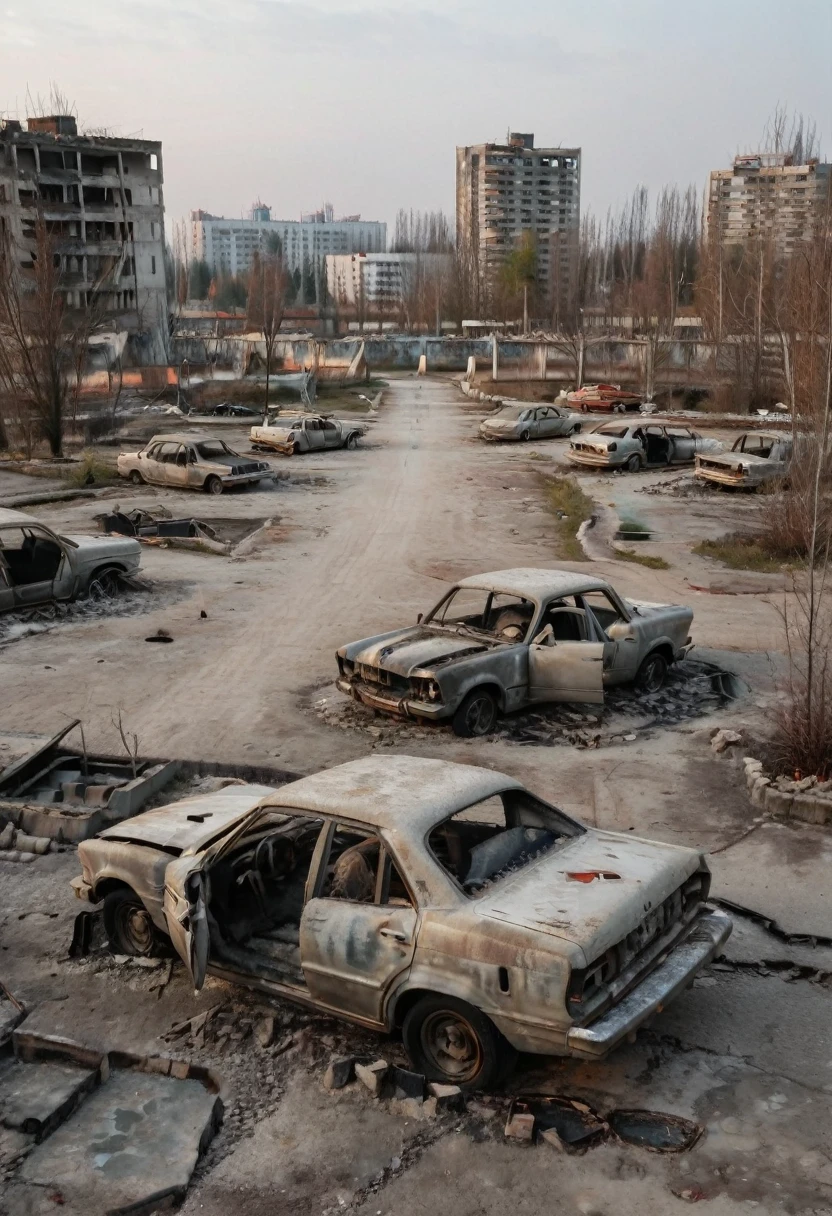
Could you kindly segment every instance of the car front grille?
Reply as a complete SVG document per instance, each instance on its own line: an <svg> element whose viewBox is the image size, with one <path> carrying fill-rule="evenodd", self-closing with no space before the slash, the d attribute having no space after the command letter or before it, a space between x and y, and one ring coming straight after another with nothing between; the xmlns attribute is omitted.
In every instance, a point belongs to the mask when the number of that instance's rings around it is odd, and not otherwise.
<svg viewBox="0 0 832 1216"><path fill-rule="evenodd" d="M409 681L404 677L382 668L366 664L357 663L355 669L356 674L364 683L406 695L410 690Z"/></svg>

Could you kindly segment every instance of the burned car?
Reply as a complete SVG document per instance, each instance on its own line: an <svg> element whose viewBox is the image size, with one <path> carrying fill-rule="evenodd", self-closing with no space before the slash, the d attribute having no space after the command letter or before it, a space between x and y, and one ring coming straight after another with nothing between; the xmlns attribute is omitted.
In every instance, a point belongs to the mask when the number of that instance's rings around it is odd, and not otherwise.
<svg viewBox="0 0 832 1216"><path fill-rule="evenodd" d="M599 468L623 468L634 473L642 468L659 467L677 464L693 463L698 453L723 451L723 443L712 438L705 437L685 426L638 422L627 423L606 422L577 439L572 439L567 458L577 465Z"/></svg>
<svg viewBox="0 0 832 1216"><path fill-rule="evenodd" d="M566 394L569 404L578 408L583 412L612 412L621 413L631 410L638 410L642 403L642 395L624 390L617 384L601 383L593 385L587 385Z"/></svg>
<svg viewBox="0 0 832 1216"><path fill-rule="evenodd" d="M456 734L467 737L487 734L494 728L499 712L508 712L543 702L603 702L605 686L634 681L651 692L660 689L670 664L683 657L692 644L688 635L693 616L691 608L623 600L604 580L567 571L522 568L482 574L460 581L415 625L348 644L337 651L337 688L374 709L425 720L450 721Z"/></svg>
<svg viewBox="0 0 832 1216"><path fill-rule="evenodd" d="M147 483L176 488L202 489L211 494L221 494L225 489L256 484L274 475L270 465L262 461L254 461L233 451L222 439L204 435L169 435L155 435L144 448L135 453L121 453L117 463L119 474L137 485Z"/></svg>
<svg viewBox="0 0 832 1216"><path fill-rule="evenodd" d="M414 1067L429 1078L481 1090L500 1080L517 1051L556 1056L601 1057L655 1016L720 951L732 928L728 916L707 906L711 874L699 851L586 827L506 775L473 766L401 755L357 759L272 790L256 786L235 786L135 816L78 845L82 874L71 882L78 897L100 904L113 951L147 956L172 943L199 990L208 973L384 1033L399 1030Z"/></svg>
<svg viewBox="0 0 832 1216"><path fill-rule="evenodd" d="M0 508L0 611L17 610L55 601L69 601L85 595L111 594L124 576L134 575L139 568L141 552L140 544L134 539L80 535L66 536L56 533L37 518L15 510Z"/></svg>
<svg viewBox="0 0 832 1216"><path fill-rule="evenodd" d="M765 484L785 478L792 457L793 441L791 433L752 431L739 436L729 452L697 455L694 475L697 479L719 485L737 488L757 489Z"/></svg>
<svg viewBox="0 0 832 1216"><path fill-rule="evenodd" d="M278 417L266 425L252 427L250 433L251 445L256 449L273 449L286 455L291 455L318 450L345 448L353 449L364 432L360 426L321 415L304 414L282 418Z"/></svg>
<svg viewBox="0 0 832 1216"><path fill-rule="evenodd" d="M489 441L520 441L567 436L580 432L582 423L580 417L571 410L555 404L534 405L512 402L502 406L499 410L482 421L479 428L480 437Z"/></svg>

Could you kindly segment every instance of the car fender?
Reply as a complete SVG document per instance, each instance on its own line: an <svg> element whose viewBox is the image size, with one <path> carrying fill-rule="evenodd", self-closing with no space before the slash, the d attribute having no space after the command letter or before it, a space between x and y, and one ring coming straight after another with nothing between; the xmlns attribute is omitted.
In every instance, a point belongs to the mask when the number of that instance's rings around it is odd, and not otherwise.
<svg viewBox="0 0 832 1216"><path fill-rule="evenodd" d="M528 686L528 649L522 642L510 647L450 663L447 668L425 668L425 674L438 681L446 704L451 712L476 688L484 686L492 687L498 690L500 709L514 708L517 698L511 694L517 689L522 689L524 695Z"/></svg>
<svg viewBox="0 0 832 1216"><path fill-rule="evenodd" d="M171 856L149 848L119 842L91 841L90 845L106 845L106 851L109 856L99 868L93 864L89 866L92 871L91 880L91 902L98 903L107 895L109 884L120 883L133 890L145 906L155 925L168 936L168 929L163 909L164 877ZM88 869L88 863L83 865L84 872Z"/></svg>

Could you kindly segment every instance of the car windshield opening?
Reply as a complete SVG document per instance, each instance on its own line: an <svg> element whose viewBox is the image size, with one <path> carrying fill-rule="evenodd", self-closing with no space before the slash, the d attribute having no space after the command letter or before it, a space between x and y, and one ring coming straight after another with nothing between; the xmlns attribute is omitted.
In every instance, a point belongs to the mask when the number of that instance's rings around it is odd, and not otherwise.
<svg viewBox="0 0 832 1216"><path fill-rule="evenodd" d="M237 455L222 440L211 440L200 442L195 445L200 457L207 460L228 455Z"/></svg>
<svg viewBox="0 0 832 1216"><path fill-rule="evenodd" d="M595 433L618 438L623 438L627 435L629 428L626 426L611 424L607 424L597 428Z"/></svg>
<svg viewBox="0 0 832 1216"><path fill-rule="evenodd" d="M493 886L530 865L542 856L582 833L586 830L562 813L523 790L511 789L481 801L446 819L432 830L428 838L428 846L437 862L462 888L469 897L478 898L487 893Z"/></svg>
<svg viewBox="0 0 832 1216"><path fill-rule="evenodd" d="M454 590L428 618L428 622L458 629L471 630L486 634L503 641L523 641L534 614L534 606L530 601L514 595L475 588L462 587Z"/></svg>

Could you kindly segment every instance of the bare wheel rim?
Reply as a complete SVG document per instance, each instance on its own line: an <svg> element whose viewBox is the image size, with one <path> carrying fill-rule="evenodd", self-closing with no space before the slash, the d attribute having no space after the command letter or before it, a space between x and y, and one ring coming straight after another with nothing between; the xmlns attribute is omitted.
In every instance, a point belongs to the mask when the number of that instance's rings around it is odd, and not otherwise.
<svg viewBox="0 0 832 1216"><path fill-rule="evenodd" d="M647 660L645 666L642 681L645 690L652 693L658 691L662 685L662 661L655 658Z"/></svg>
<svg viewBox="0 0 832 1216"><path fill-rule="evenodd" d="M634 454L628 459L627 464L628 470L632 472L636 472L640 470L641 463L638 455Z"/></svg>
<svg viewBox="0 0 832 1216"><path fill-rule="evenodd" d="M483 1060L482 1049L478 1036L469 1022L460 1014L447 1010L440 1010L428 1016L422 1024L420 1032L421 1047L431 1068L458 1083L467 1082L474 1078L481 1069Z"/></svg>
<svg viewBox="0 0 832 1216"><path fill-rule="evenodd" d="M119 587L118 578L114 572L108 570L99 575L90 582L88 589L88 598L95 600L111 599L117 594Z"/></svg>
<svg viewBox="0 0 832 1216"><path fill-rule="evenodd" d="M123 903L117 909L115 923L118 939L136 954L149 954L154 942L153 925L150 915L144 907L138 904L130 903Z"/></svg>
<svg viewBox="0 0 832 1216"><path fill-rule="evenodd" d="M484 694L472 699L467 709L466 716L466 724L472 735L482 735L487 733L492 727L495 715L494 703L490 697Z"/></svg>

